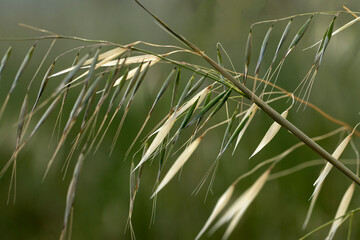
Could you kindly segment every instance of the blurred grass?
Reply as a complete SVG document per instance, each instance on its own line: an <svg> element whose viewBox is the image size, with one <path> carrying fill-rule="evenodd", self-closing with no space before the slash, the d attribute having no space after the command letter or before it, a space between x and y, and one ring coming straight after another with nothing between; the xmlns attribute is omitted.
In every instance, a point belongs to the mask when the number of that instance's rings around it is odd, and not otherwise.
<svg viewBox="0 0 360 240"><path fill-rule="evenodd" d="M218 170L214 187L214 195L210 195L204 205L205 190L197 196L190 195L218 152L223 132L212 132L201 144L206 147L199 148L182 172L180 181L173 181L159 196L156 213L156 223L149 228L152 203L150 198L157 168L156 163L145 169L140 190L136 199L133 219L134 229L138 239L193 239L210 213L217 199L226 187L238 176L248 170L261 160L274 156L298 141L285 131L281 131L274 142L249 163L247 159L272 121L261 113L255 118L253 127L245 134L246 144L242 143L234 158L230 158L230 153L225 153ZM38 36L36 32L19 27L17 23L25 23L66 35L106 40L122 43L127 43L139 40L161 44L178 44L175 40L161 29L139 8L131 1L106 1L2 0L0 4L0 38ZM339 10L343 4L356 11L360 5L349 1L251 1L179 0L175 1L155 0L143 2L153 11L175 29L215 58L217 42L221 42L229 53L238 71L242 70L246 39L250 24L258 21L282 17L299 13L329 10ZM93 158L86 158L76 195L72 239L129 239L129 233L124 234L128 211L128 181L130 162L122 159L130 143L129 139L134 138L154 97L154 85L160 85L153 82L142 88L129 114L114 152L109 159L108 153L112 138L106 138L100 151ZM57 239L61 230L67 189L71 174L63 181L61 170L62 162L71 146L64 147L57 159L46 181L41 185L41 178L54 147L49 145L52 125L48 123L21 153L18 161L17 197L16 204L6 205L10 171L0 180L0 229L3 239ZM308 199L312 191L312 184L322 167L318 166L268 183L245 215L233 234L231 239L297 239L305 233L301 228L309 204ZM356 25L333 38L326 53L309 100L330 114L353 125L359 121L358 68L360 61L360 55L357 49L360 26ZM35 71L39 60L46 50L44 42L35 52L34 58L20 81L21 88L16 90L10 101L4 117L0 123L0 162L2 166L11 155L15 144L17 120L26 84ZM349 182L341 173L333 171L316 206L309 230L327 221L334 216L339 201ZM290 90L294 89L310 67L314 50L302 52L301 48L309 46L303 42L285 64L279 85ZM311 136L319 135L337 127L310 109L289 116L289 119ZM0 54L4 53L9 44L14 45L14 52L2 79L0 93L0 102L4 98L23 56L33 42L0 43ZM282 162L282 169L318 157L307 148L301 148ZM317 17L319 22L310 29L307 41L309 45L321 38L330 17ZM172 68L162 63L150 71L150 75L160 83ZM65 40L57 43L49 59L74 46L73 42ZM254 44L261 44L267 26L260 26L254 32ZM337 146L336 138L323 144L330 153ZM355 227L352 236L354 240L360 237L360 230ZM337 233L337 237L346 235L346 224ZM237 190L239 194L249 184L245 180ZM318 234L313 239L325 236L327 228ZM154 118L149 125L148 131L160 118ZM218 239L223 232L219 232L209 239ZM355 216L353 226L357 226L359 219ZM270 42L269 48L274 47L278 43ZM158 110L154 113L164 113L168 110ZM354 157L350 150L347 156ZM254 182L256 176L249 178ZM203 60L194 61L203 64Z"/></svg>

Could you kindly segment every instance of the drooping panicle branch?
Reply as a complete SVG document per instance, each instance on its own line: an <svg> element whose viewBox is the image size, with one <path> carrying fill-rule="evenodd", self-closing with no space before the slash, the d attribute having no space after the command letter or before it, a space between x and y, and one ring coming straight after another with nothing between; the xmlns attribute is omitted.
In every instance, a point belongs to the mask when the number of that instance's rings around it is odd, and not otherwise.
<svg viewBox="0 0 360 240"><path fill-rule="evenodd" d="M350 170L343 164L337 160L329 153L316 143L309 137L294 125L286 119L284 118L277 112L260 98L256 95L243 84L238 81L238 80L222 67L209 57L195 45L189 41L181 35L177 33L168 26L161 20L152 13L141 4L138 0L133 0L148 13L163 27L176 38L202 57L206 61L216 70L223 76L227 79L238 89L243 92L244 96L253 102L274 120L289 131L317 153L326 160L337 168L354 181L360 186L360 178ZM311 18L307 21L310 22ZM307 22L306 29L307 28L308 24Z"/></svg>

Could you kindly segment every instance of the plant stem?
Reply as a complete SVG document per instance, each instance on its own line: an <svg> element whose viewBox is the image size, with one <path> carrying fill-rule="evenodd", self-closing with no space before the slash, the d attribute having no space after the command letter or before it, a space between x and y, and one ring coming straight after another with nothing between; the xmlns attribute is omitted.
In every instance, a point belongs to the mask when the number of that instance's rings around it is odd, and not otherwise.
<svg viewBox="0 0 360 240"><path fill-rule="evenodd" d="M226 78L234 84L237 88L243 92L245 96L253 102L266 113L274 120L292 133L308 146L333 165L354 181L360 186L360 179L350 170L346 166L336 159L319 145L310 138L294 125L286 119L284 118L277 112L267 104L263 101L244 85L242 84L215 62L204 53L199 50L196 46L191 46L196 48L192 49L198 52L210 65L218 71Z"/></svg>
<svg viewBox="0 0 360 240"><path fill-rule="evenodd" d="M167 30L172 34L178 39L198 54L223 76L228 79L231 83L244 93L245 98L246 97L254 103L266 113L275 121L285 128L298 138L305 144L338 169L359 185L360 185L360 178L350 170L343 164L337 160L329 153L294 125L282 116L257 96L243 84L242 84L237 80L228 72L209 57L202 51L196 46L190 42L182 36L178 34L171 29L162 21L148 10L140 3L136 0L133 0L141 7L155 19Z"/></svg>

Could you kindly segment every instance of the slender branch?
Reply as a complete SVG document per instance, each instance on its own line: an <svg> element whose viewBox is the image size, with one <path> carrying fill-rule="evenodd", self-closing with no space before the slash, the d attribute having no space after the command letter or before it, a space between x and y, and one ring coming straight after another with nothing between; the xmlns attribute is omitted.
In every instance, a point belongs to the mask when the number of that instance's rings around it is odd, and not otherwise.
<svg viewBox="0 0 360 240"><path fill-rule="evenodd" d="M291 93L280 87L279 86L262 79L251 76L246 76L256 81L259 81L277 89L284 93L289 97L293 96L295 100L311 108L318 113L328 120L338 125L345 127L346 130L351 132L354 131L354 135L360 137L360 132L355 129L349 125L349 124L334 117L325 112L321 109L315 105L307 101L306 101L299 97L295 96ZM243 73L240 73L239 76L243 76Z"/></svg>
<svg viewBox="0 0 360 240"><path fill-rule="evenodd" d="M205 68L201 70L198 66L185 62L181 62L168 58L164 55L158 54L134 46L141 43L149 46L160 47L168 47L177 48L181 50L186 51L186 50L180 47L176 46L166 45L160 45L139 41L126 45L122 45L120 44L102 40L94 40L76 37L63 36L58 34L48 35L49 36L26 38L0 38L0 41L26 41L54 39L66 39L84 42L96 43L101 44L105 44L119 47L126 48L142 53L149 54L158 57L163 60L172 64L182 67L200 75L205 76L226 86L230 88L233 86L224 82L220 82L216 77L209 74L210 70ZM302 99L298 97L294 96L295 100L300 102L310 107L330 121L336 124L344 126L348 131L352 131L355 129L345 122L335 118L326 113L318 107L313 104ZM270 82L260 78L248 75L247 77L252 79L255 81L259 81L271 86L283 92L289 96L293 94L284 89ZM226 69L230 73L237 74L236 78L245 75L242 73L237 73L233 71ZM57 58L61 56L70 51L80 48L85 48L82 46L70 50L58 56ZM353 135L360 137L360 131L355 130ZM26 25L26 27L33 29L39 29L36 27ZM243 94L239 89L234 88L239 94ZM187 50L190 53L198 55L198 54L191 51ZM43 107L37 107L38 110ZM52 33L46 30L42 30L44 31ZM94 45L88 45L91 46L96 46ZM21 24L22 26L25 24Z"/></svg>
<svg viewBox="0 0 360 240"><path fill-rule="evenodd" d="M293 124L283 117L277 112L267 104L263 101L243 84L242 84L237 80L228 72L209 57L195 45L190 42L182 36L178 34L170 28L162 21L143 6L138 0L133 0L156 20L157 20L159 24L172 34L178 39L190 48L197 53L215 69L222 75L230 81L233 85L244 93L244 96L248 98L266 113L275 121L285 128L298 138L322 157L333 165L350 178L360 186L360 178L358 177L342 163L338 161L329 153L316 143Z"/></svg>

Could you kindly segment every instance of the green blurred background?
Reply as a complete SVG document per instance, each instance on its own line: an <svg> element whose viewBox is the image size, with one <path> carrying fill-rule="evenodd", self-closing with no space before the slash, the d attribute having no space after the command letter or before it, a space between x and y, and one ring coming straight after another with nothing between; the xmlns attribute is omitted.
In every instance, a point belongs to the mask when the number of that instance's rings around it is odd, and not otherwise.
<svg viewBox="0 0 360 240"><path fill-rule="evenodd" d="M220 163L213 190L204 203L206 187L196 196L191 194L218 153L225 126L208 135L184 168L179 181L177 176L158 196L155 224L150 225L152 206L151 194L156 175L157 163L145 168L140 189L135 202L133 225L137 239L193 239L205 222L220 195L236 177L246 172L261 161L280 153L299 141L282 129L273 142L250 162L248 158L272 122L268 117L261 113L258 114L233 157L229 152L225 154ZM142 123L160 85L172 68L167 64L160 64L151 70L135 101L126 121L115 150L111 157L107 156L113 135L105 139L102 147L97 154L85 160L76 196L72 235L72 239L130 239L129 230L124 233L127 219L129 199L128 185L130 161L123 161L124 154ZM17 25L24 23L65 35L106 40L124 44L140 40L158 44L180 44L155 24L143 10L130 0L77 1L63 0L0 0L0 38L37 36L41 34ZM212 57L216 58L216 43L220 42L228 52L237 70L242 71L245 46L250 24L259 21L284 17L300 13L339 10L345 5L354 11L359 11L359 1L305 1L257 0L252 1L222 0L150 0L141 2L177 31L196 44ZM0 181L0 225L1 239L55 239L59 237L62 226L67 188L71 178L69 173L63 181L62 164L71 146L71 136L60 152L45 182L41 184L41 177L54 149L56 139L49 144L56 116L54 116L19 155L17 178L17 193L16 204L6 204L10 175L10 170ZM317 166L267 183L234 232L230 239L297 239L312 229L332 219L342 196L350 181L337 171L333 170L324 186L309 226L305 231L301 229L309 204L308 200L313 190L312 185L322 167ZM360 84L358 67L360 63L359 39L360 25L356 24L332 39L315 82L310 101L331 115L354 126L359 120ZM11 98L0 125L0 161L2 167L9 158L15 146L16 125L26 85L34 73L50 42L45 40L38 47L30 64ZM285 63L279 82L280 86L292 92L310 67L316 50L300 51L321 38L330 21L331 16L316 16L304 40ZM289 119L311 136L323 134L338 127L310 109L290 112ZM0 41L0 55L3 55L9 45L13 46L13 54L2 78L0 96L2 102L24 55L33 42L16 42ZM287 157L275 170L278 171L319 157L306 148L301 148ZM64 40L58 41L49 57L48 65L58 54L82 43ZM258 53L262 39L269 25L262 25L254 29L254 62ZM148 131L167 113L169 106L164 99L149 124ZM280 22L275 28L268 48L273 50L287 22ZM329 153L335 149L341 138L337 136L320 143ZM237 186L236 194L240 193L260 176L261 170ZM360 239L359 216L354 216L351 239ZM344 239L348 231L347 221L336 234L336 239ZM335 28L353 19L351 15L339 17ZM292 36L306 19L298 17L291 32ZM325 238L329 227L313 235L311 239ZM350 209L358 207L359 196L357 188ZM349 146L343 157L354 159L354 153ZM58 70L71 64L72 58L60 62ZM179 59L205 64L202 60L180 56ZM225 229L222 229L209 239L219 239ZM41 80L41 73L35 81L37 87ZM191 74L184 72L184 82ZM281 112L285 106L274 105ZM355 145L359 147L359 139L354 140ZM224 112L216 118L222 120ZM116 131L116 123L110 132ZM75 167L72 160L70 171Z"/></svg>

